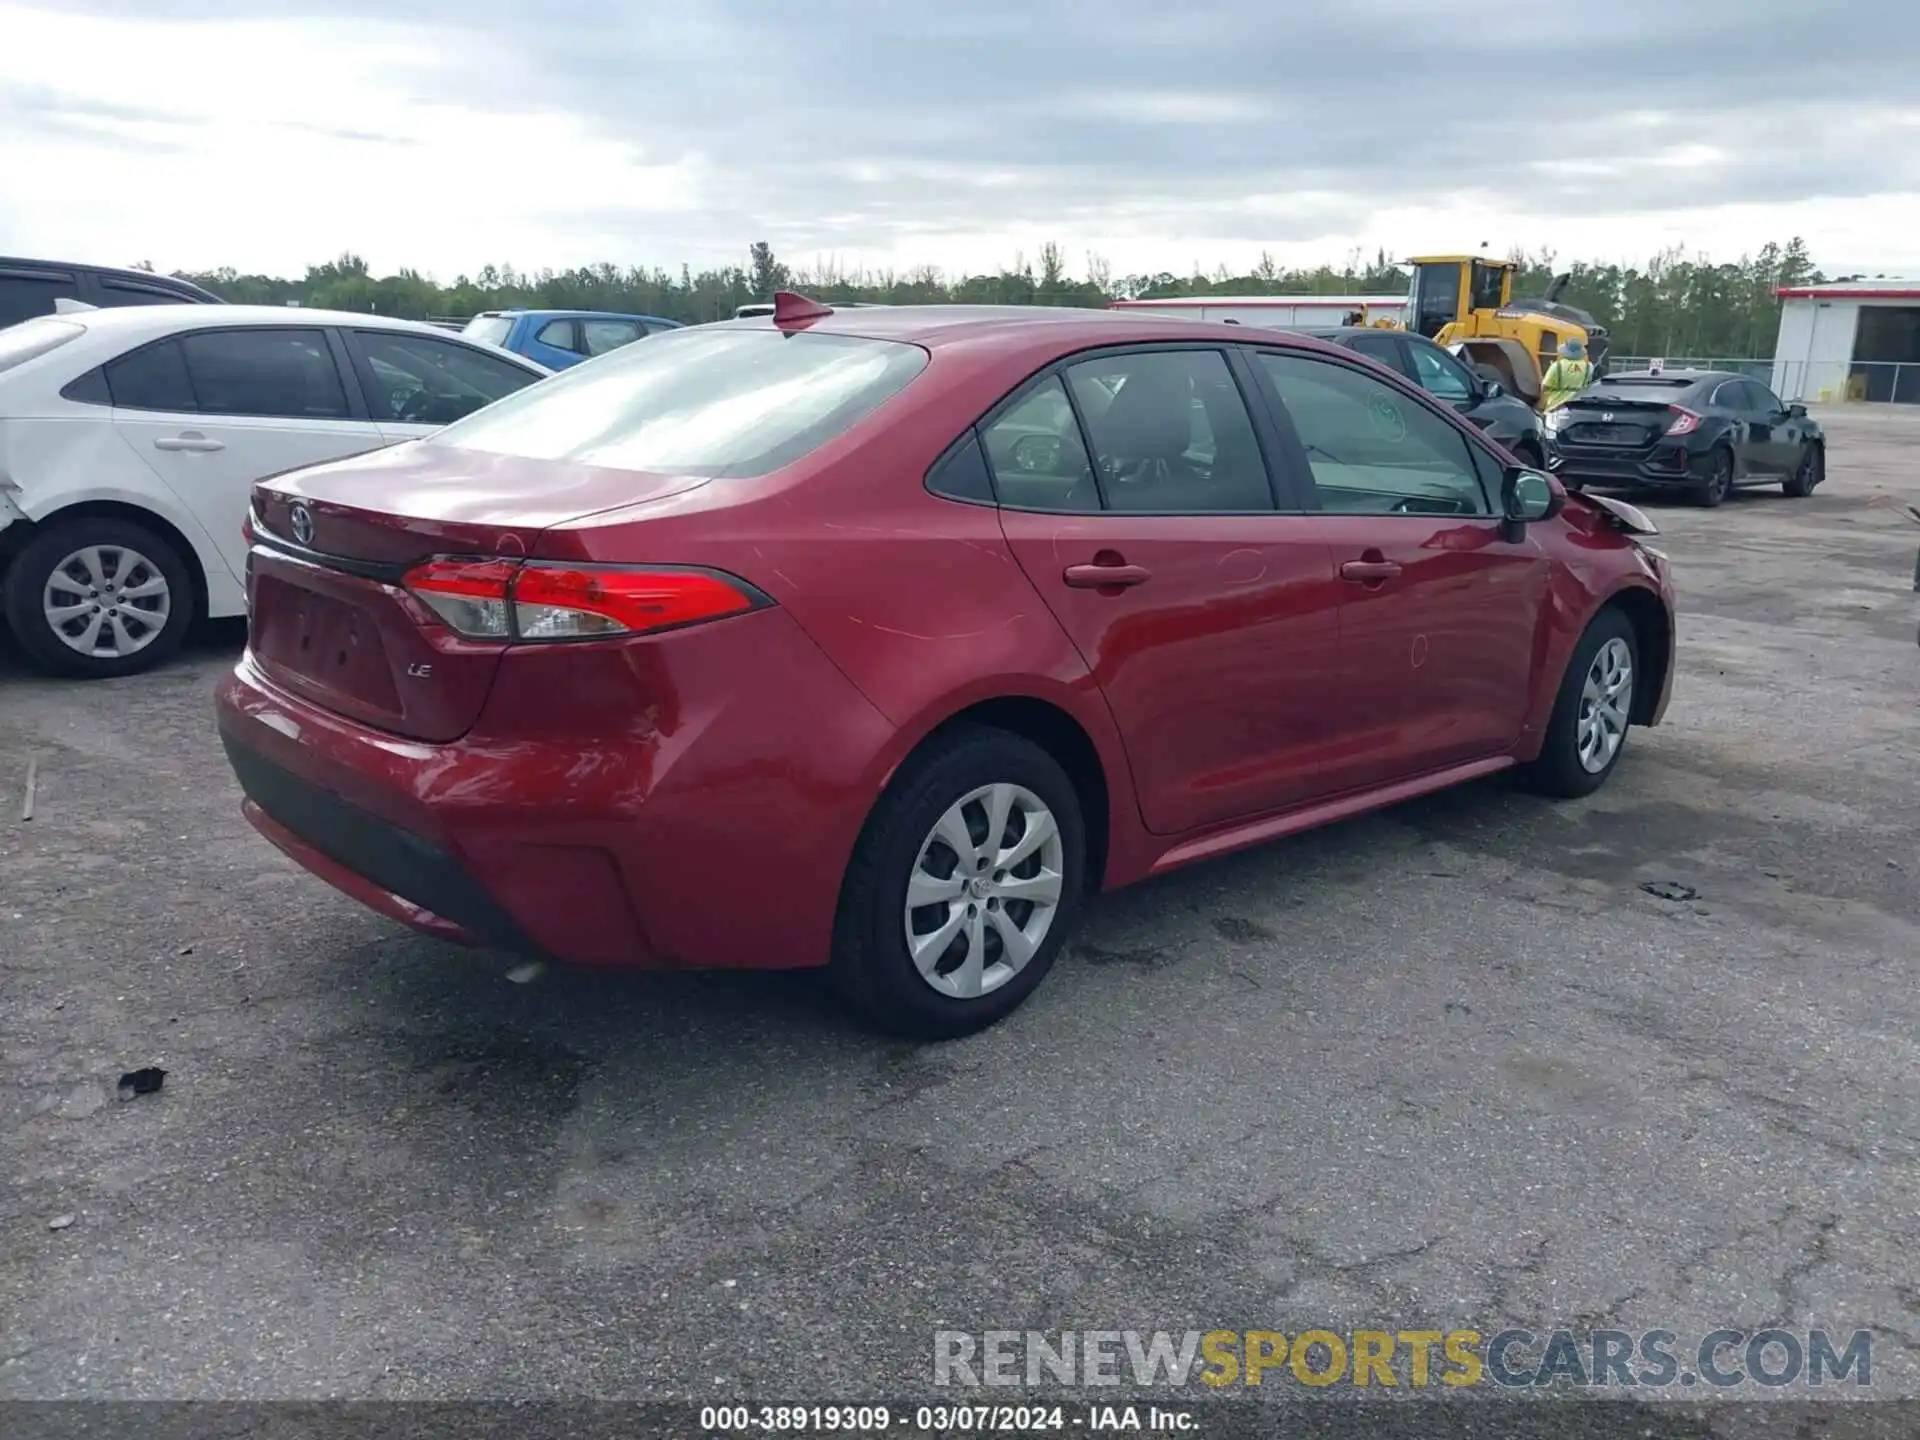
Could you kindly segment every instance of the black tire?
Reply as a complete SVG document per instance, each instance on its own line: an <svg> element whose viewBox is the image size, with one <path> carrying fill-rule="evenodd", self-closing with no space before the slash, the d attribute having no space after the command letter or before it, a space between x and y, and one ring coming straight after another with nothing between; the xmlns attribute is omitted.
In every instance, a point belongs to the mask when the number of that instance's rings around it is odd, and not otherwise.
<svg viewBox="0 0 1920 1440"><path fill-rule="evenodd" d="M1710 474L1696 493L1697 502L1708 509L1721 505L1732 494L1734 477L1734 464L1732 451L1724 447L1717 447L1712 453Z"/></svg>
<svg viewBox="0 0 1920 1440"><path fill-rule="evenodd" d="M1570 799L1598 791L1616 767L1626 747L1626 731L1601 770L1591 771L1580 761L1579 730L1586 678L1603 646L1614 640L1624 640L1632 669L1631 686L1636 689L1643 682L1635 633L1625 613L1611 606L1599 611L1575 647L1558 690L1540 756L1523 768L1522 777L1529 787L1543 794ZM1633 693L1630 689L1627 709L1631 714Z"/></svg>
<svg viewBox="0 0 1920 1440"><path fill-rule="evenodd" d="M1087 855L1084 824L1077 793L1069 777L1045 750L1017 734L983 727L964 727L939 736L910 758L877 803L858 842L842 888L829 975L840 995L871 1023L895 1033L924 1038L953 1038L988 1027L1016 1009L1044 979L1078 916ZM937 821L973 790L1002 783L1018 785L1036 797L1054 817L1061 843L1060 894L1050 926L1028 962L997 987L967 1000L939 992L917 969L907 945L906 888ZM940 916L917 912L915 918L936 922ZM983 810L978 815L982 837L987 827ZM982 947L1004 946L997 936ZM954 939L965 950L965 930Z"/></svg>
<svg viewBox="0 0 1920 1440"><path fill-rule="evenodd" d="M1783 492L1789 497L1804 498L1810 495L1823 478L1824 461L1823 450L1819 445L1809 442L1803 447L1801 456L1794 473L1783 482Z"/></svg>
<svg viewBox="0 0 1920 1440"><path fill-rule="evenodd" d="M16 556L7 571L2 598L8 626L24 653L46 670L80 678L107 678L141 672L170 658L179 649L194 618L197 600L190 572L174 545L154 530L132 521L101 517L85 517L55 524L33 538ZM136 637L152 634L138 649L118 655L84 653L63 640L44 611L43 596L57 564L90 546L119 555L111 580L143 583L146 574L128 556L137 556L166 582L167 611L161 624L134 617L126 628ZM103 603L102 615L113 605L107 594L91 595ZM144 608L135 604L126 608L140 618ZM76 590L76 600L88 600L90 592Z"/></svg>

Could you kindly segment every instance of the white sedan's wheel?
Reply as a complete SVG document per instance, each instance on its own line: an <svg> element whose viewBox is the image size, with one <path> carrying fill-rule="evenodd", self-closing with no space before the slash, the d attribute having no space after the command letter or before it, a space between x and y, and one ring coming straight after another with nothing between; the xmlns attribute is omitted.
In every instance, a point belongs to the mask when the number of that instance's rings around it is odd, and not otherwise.
<svg viewBox="0 0 1920 1440"><path fill-rule="evenodd" d="M155 562L132 547L95 544L76 549L55 563L42 591L42 614L49 628L60 641L83 656L108 660L128 658L154 643L165 630L172 613L173 598L171 584Z"/></svg>
<svg viewBox="0 0 1920 1440"><path fill-rule="evenodd" d="M178 547L156 527L133 519L101 515L54 520L28 542L7 567L0 595L8 627L24 651L46 669L86 678L106 678L134 673L162 662L179 648L198 610L195 579Z"/></svg>

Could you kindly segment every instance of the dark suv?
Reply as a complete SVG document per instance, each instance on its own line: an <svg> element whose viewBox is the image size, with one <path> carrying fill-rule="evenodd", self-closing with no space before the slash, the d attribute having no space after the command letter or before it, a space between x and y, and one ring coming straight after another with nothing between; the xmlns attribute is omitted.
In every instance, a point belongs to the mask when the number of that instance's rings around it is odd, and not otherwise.
<svg viewBox="0 0 1920 1440"><path fill-rule="evenodd" d="M174 277L142 271L0 256L0 328L31 318L54 313L58 299L75 300L97 308L154 304L224 304L208 290Z"/></svg>
<svg viewBox="0 0 1920 1440"><path fill-rule="evenodd" d="M1524 401L1506 391L1497 381L1470 368L1433 341L1414 333L1359 326L1316 328L1300 332L1360 353L1389 367L1451 406L1525 464L1540 469L1549 462L1551 443L1538 413Z"/></svg>

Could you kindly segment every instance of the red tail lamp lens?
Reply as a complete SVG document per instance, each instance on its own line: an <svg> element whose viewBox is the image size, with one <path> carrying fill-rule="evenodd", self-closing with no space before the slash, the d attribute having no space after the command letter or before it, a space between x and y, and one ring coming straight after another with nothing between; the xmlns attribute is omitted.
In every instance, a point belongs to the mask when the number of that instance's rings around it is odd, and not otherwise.
<svg viewBox="0 0 1920 1440"><path fill-rule="evenodd" d="M534 641L596 638L642 634L747 612L759 603L747 591L723 576L697 571L542 566L490 559L435 559L415 567L406 577L404 586L454 630L469 637Z"/></svg>

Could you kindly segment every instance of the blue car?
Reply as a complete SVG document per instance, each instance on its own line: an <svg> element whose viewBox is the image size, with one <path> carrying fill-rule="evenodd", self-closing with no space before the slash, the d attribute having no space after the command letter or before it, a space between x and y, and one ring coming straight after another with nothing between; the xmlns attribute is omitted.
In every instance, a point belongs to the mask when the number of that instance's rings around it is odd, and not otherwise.
<svg viewBox="0 0 1920 1440"><path fill-rule="evenodd" d="M649 334L682 327L679 322L658 317L601 312L560 310L506 310L482 312L471 319L461 332L466 338L512 351L552 370L559 370L641 339Z"/></svg>

